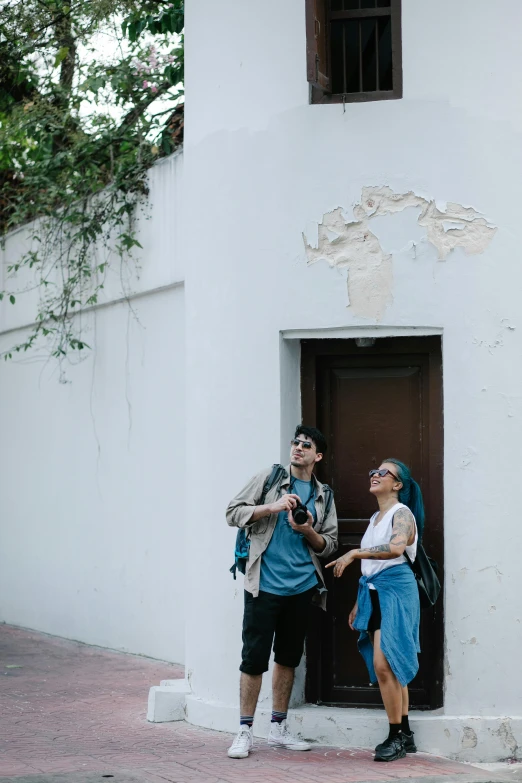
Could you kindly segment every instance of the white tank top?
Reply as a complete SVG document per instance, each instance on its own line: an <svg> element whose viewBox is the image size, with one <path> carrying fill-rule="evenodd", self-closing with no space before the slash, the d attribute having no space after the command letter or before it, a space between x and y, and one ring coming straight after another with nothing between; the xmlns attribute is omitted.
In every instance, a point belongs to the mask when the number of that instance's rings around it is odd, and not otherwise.
<svg viewBox="0 0 522 783"><path fill-rule="evenodd" d="M361 549L369 548L389 543L392 535L393 517L396 512L401 508L407 508L403 503L397 503L390 509L386 513L377 525L373 524L379 512L376 512L372 517L369 525L361 541ZM396 558L384 560L370 559L361 559L361 569L364 576L371 577L388 568L408 561L404 554ZM415 520L415 539L412 545L406 547L406 551L412 562L415 560L417 551L418 533ZM368 583L370 589L375 589L371 583Z"/></svg>

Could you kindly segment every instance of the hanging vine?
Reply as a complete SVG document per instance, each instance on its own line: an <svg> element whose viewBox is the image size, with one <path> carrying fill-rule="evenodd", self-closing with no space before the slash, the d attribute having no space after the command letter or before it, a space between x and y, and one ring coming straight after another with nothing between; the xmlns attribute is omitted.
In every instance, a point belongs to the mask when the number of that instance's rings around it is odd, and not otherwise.
<svg viewBox="0 0 522 783"><path fill-rule="evenodd" d="M8 280L0 299L15 306L18 298L37 287L39 300L33 323L23 340L4 352L4 359L42 345L54 358L77 357L90 347L83 336L81 312L98 303L110 263L129 264L139 246L135 230L136 208L148 195L147 181L149 168L160 156L170 154L182 141L183 0L137 3L132 0L8 0L0 4L0 229L3 236L22 225L27 233L27 250L7 268ZM111 249L101 255L101 247Z"/></svg>

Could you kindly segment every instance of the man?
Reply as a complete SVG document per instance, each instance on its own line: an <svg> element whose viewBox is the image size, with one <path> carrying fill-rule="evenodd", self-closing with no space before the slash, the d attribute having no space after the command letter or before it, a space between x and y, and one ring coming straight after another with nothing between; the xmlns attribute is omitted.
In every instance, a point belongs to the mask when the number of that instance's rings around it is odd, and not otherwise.
<svg viewBox="0 0 522 783"><path fill-rule="evenodd" d="M268 743L299 751L310 750L310 745L291 735L286 722L295 669L302 658L310 605L313 601L325 608L326 594L319 558L328 558L337 548L337 517L333 499L329 504L326 490L313 474L314 467L323 458L327 445L323 434L314 427L298 426L291 444L290 464L279 482L268 491L263 503L259 505L264 487L271 470L265 470L253 477L243 490L230 502L226 514L229 526L250 528L250 547L244 582L243 644L240 685L240 729L227 755L232 758L246 758L253 746L253 722L264 672L269 669L269 660L273 644L275 662L272 681L273 709ZM292 512L300 501L307 509L307 521L300 525L295 523Z"/></svg>

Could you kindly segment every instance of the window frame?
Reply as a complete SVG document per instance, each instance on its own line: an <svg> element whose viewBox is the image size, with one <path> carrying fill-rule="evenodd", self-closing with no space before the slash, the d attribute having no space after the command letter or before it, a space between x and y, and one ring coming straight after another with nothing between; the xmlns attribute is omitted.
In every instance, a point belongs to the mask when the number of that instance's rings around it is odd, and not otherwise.
<svg viewBox="0 0 522 783"><path fill-rule="evenodd" d="M307 70L311 104L346 103L354 103L384 100L395 100L403 98L402 47L402 0L390 0L389 13L382 13L389 8L374 8L335 12L335 18L360 19L389 16L392 28L392 69L393 89L388 91L359 92L355 93L331 93L331 70L330 65L331 53L330 42L331 0L306 0ZM319 51L325 52L325 62L321 62L318 69ZM316 78L319 68L322 72L321 84ZM318 16L322 16L324 20L322 26Z"/></svg>

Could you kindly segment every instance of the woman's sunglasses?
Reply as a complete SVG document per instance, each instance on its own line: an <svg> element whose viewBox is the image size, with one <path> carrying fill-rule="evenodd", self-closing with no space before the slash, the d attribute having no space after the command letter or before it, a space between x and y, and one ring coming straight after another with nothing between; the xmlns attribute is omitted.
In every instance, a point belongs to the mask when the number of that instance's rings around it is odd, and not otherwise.
<svg viewBox="0 0 522 783"><path fill-rule="evenodd" d="M380 477L384 477L389 474L390 475L397 481L399 481L398 477L389 470L387 469L373 469L369 471L369 477L371 478L376 475L379 475Z"/></svg>

